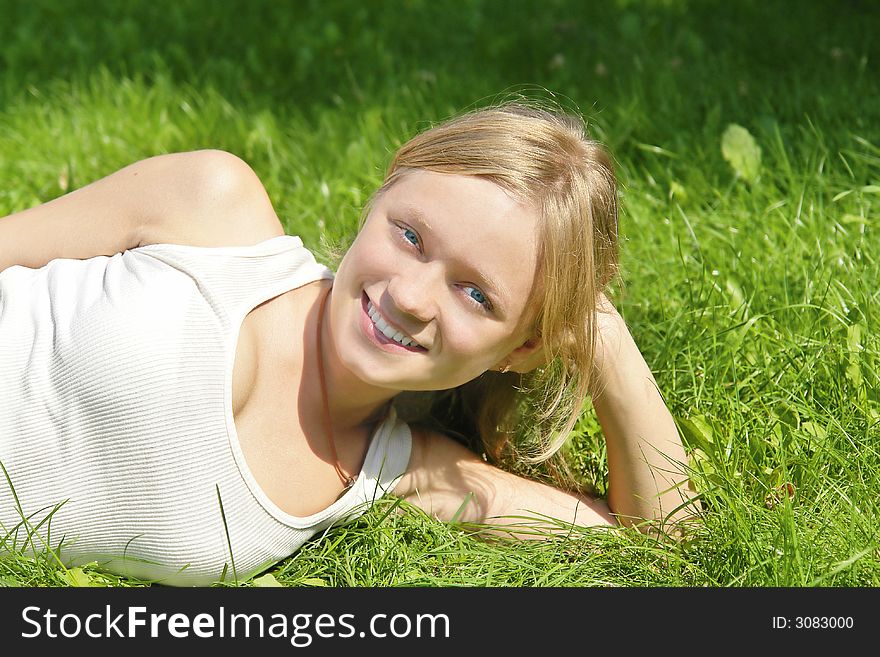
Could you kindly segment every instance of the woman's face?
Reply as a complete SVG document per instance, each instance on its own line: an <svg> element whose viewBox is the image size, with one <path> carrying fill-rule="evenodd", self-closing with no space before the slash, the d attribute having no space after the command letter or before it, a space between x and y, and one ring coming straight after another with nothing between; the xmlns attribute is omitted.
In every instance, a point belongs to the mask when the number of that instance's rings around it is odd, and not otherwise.
<svg viewBox="0 0 880 657"><path fill-rule="evenodd" d="M537 348L527 324L522 319L534 285L537 263L537 212L513 200L502 188L482 178L415 170L407 173L376 199L364 226L340 265L334 284L329 312L333 344L343 365L363 380L379 386L402 390L446 389L463 384L489 369L515 363Z"/></svg>

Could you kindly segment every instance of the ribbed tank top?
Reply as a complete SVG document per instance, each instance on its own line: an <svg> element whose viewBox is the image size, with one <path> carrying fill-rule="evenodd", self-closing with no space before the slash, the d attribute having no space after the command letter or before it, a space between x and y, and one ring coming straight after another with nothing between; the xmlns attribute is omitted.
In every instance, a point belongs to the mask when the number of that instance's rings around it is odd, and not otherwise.
<svg viewBox="0 0 880 657"><path fill-rule="evenodd" d="M247 247L202 247L155 244L85 260L58 259L37 270L16 265L0 272L0 465L0 552L15 549L30 553L56 550L63 562L71 566L95 562L110 571L171 585L206 585L219 580L245 579L294 553L307 540L334 525L353 520L393 486L406 469L412 444L409 428L392 414L376 429L354 486L328 508L307 517L293 517L276 506L258 486L244 459L234 425L232 407L232 373L239 330L246 315L261 302L316 280L333 278L332 272L318 263L297 237L284 235Z"/></svg>

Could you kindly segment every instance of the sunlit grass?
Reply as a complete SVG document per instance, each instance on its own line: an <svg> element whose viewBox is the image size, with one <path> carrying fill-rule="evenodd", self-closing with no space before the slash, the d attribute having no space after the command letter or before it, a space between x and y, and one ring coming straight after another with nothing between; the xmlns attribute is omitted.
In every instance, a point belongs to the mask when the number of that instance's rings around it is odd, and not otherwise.
<svg viewBox="0 0 880 657"><path fill-rule="evenodd" d="M272 571L277 582L293 586L877 586L880 582L878 519L880 408L877 209L880 196L880 131L880 79L868 72L880 54L868 28L877 22L877 8L804 3L795 13L776 3L666 2L570 3L410 2L389 13L376 3L320 3L281 10L271 3L219 4L182 3L166 13L147 3L33 3L1 3L0 54L5 65L0 92L0 215L48 200L150 154L201 148L225 148L248 160L263 180L285 226L330 263L330 248L352 238L362 205L379 181L394 149L417 130L510 89L545 96L544 86L566 107L578 106L617 157L624 207L621 225L624 284L615 297L683 432L704 511L702 521L680 542L661 541L635 532L578 531L571 539L520 543L474 537L474 528L441 525L406 505L390 511L385 500L359 521L312 542ZM142 585L89 567L68 571L50 557L0 557L0 585ZM605 454L596 417L588 407L565 453L577 472L600 492L604 488ZM745 127L761 151L759 172L751 182L739 176L721 153L722 136L731 123ZM56 38L33 41L45 29Z"/></svg>

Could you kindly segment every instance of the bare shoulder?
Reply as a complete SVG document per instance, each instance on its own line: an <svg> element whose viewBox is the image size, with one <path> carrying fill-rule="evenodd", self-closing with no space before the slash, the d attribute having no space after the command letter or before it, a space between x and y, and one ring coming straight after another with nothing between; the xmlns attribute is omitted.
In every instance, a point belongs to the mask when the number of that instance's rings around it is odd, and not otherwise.
<svg viewBox="0 0 880 657"><path fill-rule="evenodd" d="M221 150L208 149L159 156L163 172L156 190L158 211L151 213L150 218L141 228L139 246L158 243L168 243L198 246L249 246L273 237L283 235L284 231L263 184L251 166L237 155Z"/></svg>

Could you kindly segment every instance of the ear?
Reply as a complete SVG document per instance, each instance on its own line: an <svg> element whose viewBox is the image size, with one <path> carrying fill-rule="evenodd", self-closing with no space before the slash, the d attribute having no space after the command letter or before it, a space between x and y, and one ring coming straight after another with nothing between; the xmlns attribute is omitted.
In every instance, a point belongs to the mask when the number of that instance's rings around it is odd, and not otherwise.
<svg viewBox="0 0 880 657"><path fill-rule="evenodd" d="M543 347L543 342L539 336L533 336L511 352L495 369L500 370L507 365L509 371L521 373L526 373L547 364L547 359Z"/></svg>

